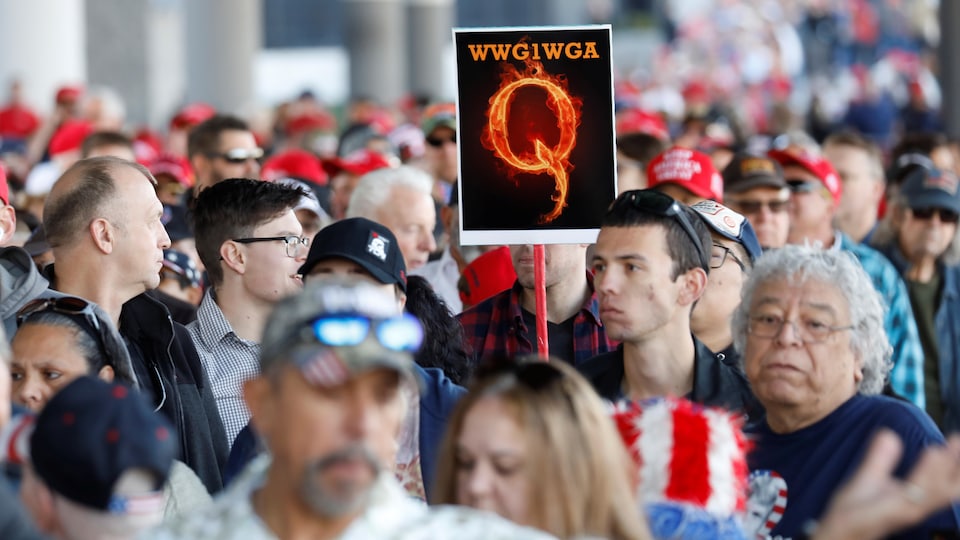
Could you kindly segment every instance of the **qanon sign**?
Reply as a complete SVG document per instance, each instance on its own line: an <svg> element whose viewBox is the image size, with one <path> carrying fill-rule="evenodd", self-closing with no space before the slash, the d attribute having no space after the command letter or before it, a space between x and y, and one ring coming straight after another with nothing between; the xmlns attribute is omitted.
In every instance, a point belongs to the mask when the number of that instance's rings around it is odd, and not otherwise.
<svg viewBox="0 0 960 540"><path fill-rule="evenodd" d="M488 99L487 124L481 138L482 145L518 173L549 174L555 181L555 191L551 197L555 204L553 210L539 218L541 224L550 223L559 218L567 204L567 197L569 185L569 174L573 167L569 160L570 154L576 144L582 101L568 92L566 79L562 76L553 76L546 72L542 64L535 59L528 57L523 59L524 67L521 71L508 62L504 64L499 89ZM517 91L526 87L537 87L546 93L546 105L554 115L559 133L559 140L552 146L538 137L529 136L528 141L532 143L533 151L516 152L511 147L508 123ZM518 186L519 182L514 176L513 180Z"/></svg>

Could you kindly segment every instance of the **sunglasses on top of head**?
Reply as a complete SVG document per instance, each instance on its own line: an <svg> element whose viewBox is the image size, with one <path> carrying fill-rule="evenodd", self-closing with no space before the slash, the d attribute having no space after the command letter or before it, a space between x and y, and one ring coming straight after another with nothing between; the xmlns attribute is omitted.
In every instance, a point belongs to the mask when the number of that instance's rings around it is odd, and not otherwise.
<svg viewBox="0 0 960 540"><path fill-rule="evenodd" d="M697 252L700 267L708 272L709 267L709 261L702 243L691 222L683 210L680 203L668 195L652 190L633 190L622 193L612 204L609 210L615 210L624 206L663 217L668 217L674 220L686 234L693 244Z"/></svg>

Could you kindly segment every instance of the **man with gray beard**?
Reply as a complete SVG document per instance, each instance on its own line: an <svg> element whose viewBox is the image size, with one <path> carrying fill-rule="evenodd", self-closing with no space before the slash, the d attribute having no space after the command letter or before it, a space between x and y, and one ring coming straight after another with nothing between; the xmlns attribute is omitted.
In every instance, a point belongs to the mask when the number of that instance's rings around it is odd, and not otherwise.
<svg viewBox="0 0 960 540"><path fill-rule="evenodd" d="M334 277L311 279L301 293L281 301L268 319L261 342L261 375L244 384L244 397L253 416L251 421L270 452L254 460L234 483L209 507L147 535L153 539L263 540L280 538L411 539L442 538L454 533L460 538L550 538L544 534L515 526L491 514L460 508L431 509L408 497L390 469L405 428L403 421L410 391L419 387L412 358L422 339L422 330L416 318L401 313L394 296L365 281Z"/></svg>

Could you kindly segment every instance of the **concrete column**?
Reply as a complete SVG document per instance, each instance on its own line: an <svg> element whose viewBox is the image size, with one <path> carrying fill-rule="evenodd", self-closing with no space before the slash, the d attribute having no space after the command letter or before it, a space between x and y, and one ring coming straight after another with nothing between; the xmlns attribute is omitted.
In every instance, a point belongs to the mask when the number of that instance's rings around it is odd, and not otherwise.
<svg viewBox="0 0 960 540"><path fill-rule="evenodd" d="M146 124L162 129L172 111L184 100L186 75L185 36L183 26L183 3L179 0L88 0L86 4L87 45L86 51L90 84L110 87L119 93L125 103L128 128Z"/></svg>
<svg viewBox="0 0 960 540"><path fill-rule="evenodd" d="M352 96L368 96L385 103L392 103L407 92L407 19L406 6L402 0L344 0L345 29L346 43L349 58L350 90Z"/></svg>
<svg viewBox="0 0 960 540"><path fill-rule="evenodd" d="M86 51L89 84L96 86L106 86L116 91L125 103L127 121L134 125L146 122L147 96L149 84L147 57L147 40L143 39L147 24L147 0L87 0L85 18L87 30L87 44Z"/></svg>
<svg viewBox="0 0 960 540"><path fill-rule="evenodd" d="M6 100L10 81L16 77L23 82L23 94L27 102L41 112L49 113L53 108L55 90L61 85L82 83L86 81L87 70L85 54L84 0L1 0L0 5L0 63L0 103Z"/></svg>
<svg viewBox="0 0 960 540"><path fill-rule="evenodd" d="M445 51L451 46L452 40L451 30L453 26L455 13L453 0L409 0L408 8L409 54L409 90L415 93L428 95L436 99L450 99L454 96L440 95L445 86L443 66Z"/></svg>
<svg viewBox="0 0 960 540"><path fill-rule="evenodd" d="M537 3L541 4L541 8L535 12L543 13L543 24L550 25L579 25L584 24L587 20L587 12L583 2L580 0L536 0Z"/></svg>
<svg viewBox="0 0 960 540"><path fill-rule="evenodd" d="M147 100L146 119L149 124L158 128L165 129L171 117L179 107L185 103L187 79L186 28L185 13L187 0L150 0L145 38L147 42L146 61L148 68L149 84L147 88Z"/></svg>
<svg viewBox="0 0 960 540"><path fill-rule="evenodd" d="M945 132L952 138L960 137L960 65L956 62L960 54L960 33L955 33L951 31L960 21L960 3L952 0L940 1L939 12L939 18L941 31L938 54L939 74L943 99L942 110Z"/></svg>
<svg viewBox="0 0 960 540"><path fill-rule="evenodd" d="M255 105L254 96L254 63L263 43L262 0L188 0L186 4L187 54L187 101L204 101L225 112L243 114L251 111Z"/></svg>

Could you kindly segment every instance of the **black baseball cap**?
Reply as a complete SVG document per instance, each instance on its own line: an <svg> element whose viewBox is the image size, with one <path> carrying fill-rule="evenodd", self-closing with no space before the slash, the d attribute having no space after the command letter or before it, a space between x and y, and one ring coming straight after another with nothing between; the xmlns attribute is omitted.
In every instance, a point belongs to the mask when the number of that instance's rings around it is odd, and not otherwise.
<svg viewBox="0 0 960 540"><path fill-rule="evenodd" d="M115 494L117 482L126 472L137 469L153 473L155 480L155 495L161 493L173 462L175 451L174 431L164 418L150 408L142 395L122 384L108 383L90 376L83 376L73 381L54 395L38 416L30 441L30 455L33 469L46 485L69 500L90 508L115 514L136 513L144 507L144 499L134 500Z"/></svg>
<svg viewBox="0 0 960 540"><path fill-rule="evenodd" d="M298 271L305 277L319 262L332 258L341 258L354 262L366 270L377 280L385 284L397 284L404 293L406 292L406 267L396 238L388 228L378 223L362 217L355 217L341 220L325 227L319 231L312 241L306 261Z"/></svg>
<svg viewBox="0 0 960 540"><path fill-rule="evenodd" d="M722 172L725 193L738 193L759 187L768 187L781 189L789 187L785 181L781 166L778 162L767 156L748 153L740 153L735 156Z"/></svg>

